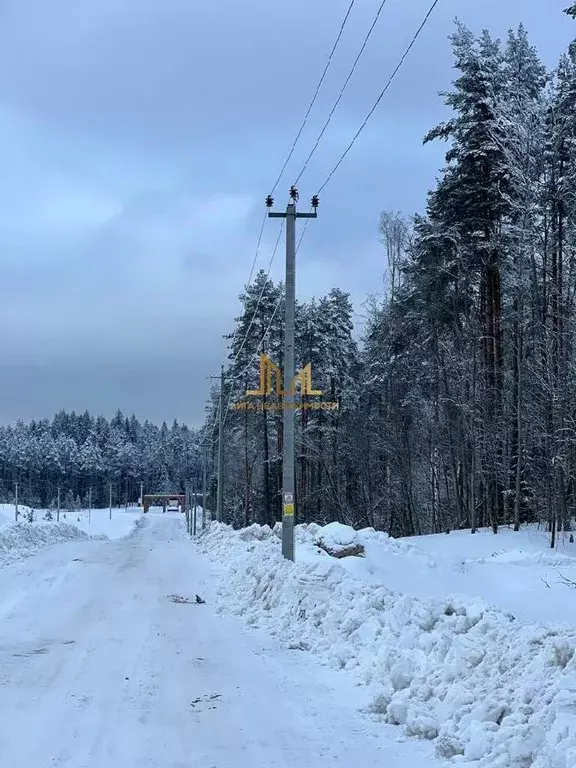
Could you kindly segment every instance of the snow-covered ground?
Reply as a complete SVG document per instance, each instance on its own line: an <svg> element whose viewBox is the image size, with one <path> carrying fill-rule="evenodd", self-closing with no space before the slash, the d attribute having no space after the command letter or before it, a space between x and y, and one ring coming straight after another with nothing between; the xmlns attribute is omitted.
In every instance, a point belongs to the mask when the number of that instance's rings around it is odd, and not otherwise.
<svg viewBox="0 0 576 768"><path fill-rule="evenodd" d="M255 766L376 766L412 768L445 764L470 764L483 768L576 768L576 587L576 548L565 536L553 551L543 530L462 532L397 540L371 530L356 532L342 525L297 527L296 565L282 560L279 531L255 526L240 532L212 523L194 546L185 534L185 516L153 510L146 516L138 509L84 511L57 522L13 522L13 508L0 507L0 767L21 768L121 768L245 768ZM350 547L364 556L332 558Z"/></svg>
<svg viewBox="0 0 576 768"><path fill-rule="evenodd" d="M0 504L0 528L5 525L15 522L15 509L14 505L6 504ZM20 509L25 513L29 511L29 507L21 507Z"/></svg>
<svg viewBox="0 0 576 768"><path fill-rule="evenodd" d="M141 508L136 507L120 508L113 508L111 517L109 509L94 509L90 511L85 509L73 513L61 512L59 520L69 522L89 534L102 534L111 539L122 538L130 533L143 513Z"/></svg>
<svg viewBox="0 0 576 768"><path fill-rule="evenodd" d="M91 538L77 527L64 522L54 523L36 523L20 522L5 525L0 530L0 568L7 566L29 557L50 546L65 542L82 540Z"/></svg>
<svg viewBox="0 0 576 768"><path fill-rule="evenodd" d="M370 530L357 533L336 524L320 531L319 526L297 527L296 565L282 560L277 533L255 526L240 533L214 523L197 546L222 567L219 610L240 616L247 624L271 632L289 649L309 651L330 667L343 670L372 696L368 714L377 721L399 725L407 735L434 742L437 755L462 763L503 768L576 768L576 592L563 582L575 577L574 545L564 539L556 552L549 549L546 535L536 530L465 533L396 540ZM356 542L365 548L365 556L336 560L314 545L319 538L335 546Z"/></svg>
<svg viewBox="0 0 576 768"><path fill-rule="evenodd" d="M380 768L430 768L437 764L428 743L398 743L396 730L361 717L355 708L367 698L347 677L319 668L311 657L285 649L282 642L262 633L243 630L240 621L215 614L215 586L219 571L198 555L185 533L182 514L146 514L131 536L113 541L77 540L49 547L23 562L0 570L0 768L303 768L374 766ZM197 593L206 602L196 603Z"/></svg>
<svg viewBox="0 0 576 768"><path fill-rule="evenodd" d="M405 594L421 598L442 598L449 594L479 597L526 622L538 621L552 623L567 621L576 626L576 591L570 590L567 581L576 582L576 544L569 542L569 534L560 534L556 550L550 550L548 534L536 527L529 527L518 532L502 527L496 536L487 528L473 535L465 531L395 540L380 535L365 540L366 559L362 561L348 559L345 564L350 570L371 583L384 584Z"/></svg>
<svg viewBox="0 0 576 768"><path fill-rule="evenodd" d="M89 535L102 534L111 539L121 538L129 534L142 514L142 509L137 507L121 507L112 509L112 516L109 509L83 509L72 512L61 510L60 515L60 522L75 526ZM11 504L0 504L0 530L5 526L15 522L15 507ZM52 521L45 521L46 509L34 509L34 524L41 523L56 522L56 511L51 511ZM18 522L27 522L27 516L31 511L29 507L19 504L19 515Z"/></svg>
<svg viewBox="0 0 576 768"><path fill-rule="evenodd" d="M142 517L142 512L139 508L113 509L111 518L108 510L80 510L74 513L62 512L57 522L55 513L52 520L45 520L46 510L34 510L34 521L30 523L27 516L31 509L25 506L19 506L19 515L18 522L14 523L15 513L14 505L0 504L0 568L29 557L49 546L68 541L114 539L126 537L136 529Z"/></svg>

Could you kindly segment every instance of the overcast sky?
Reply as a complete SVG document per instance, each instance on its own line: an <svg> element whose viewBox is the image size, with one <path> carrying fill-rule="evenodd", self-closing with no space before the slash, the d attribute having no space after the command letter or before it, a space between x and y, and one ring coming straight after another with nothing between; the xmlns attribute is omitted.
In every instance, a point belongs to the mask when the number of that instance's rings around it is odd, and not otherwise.
<svg viewBox="0 0 576 768"><path fill-rule="evenodd" d="M117 408L157 422L177 418L199 426L209 388L208 375L217 373L225 352L222 334L230 331L239 307L237 296L249 275L266 196L277 176L312 95L349 0L292 0L288 3L259 0L4 0L0 9L0 326L0 422L49 416L61 408L113 415ZM352 293L360 325L365 295L381 289L384 264L377 237L380 210L421 211L443 160L443 145L422 147L422 135L446 115L438 91L448 88L454 73L448 37L457 16L478 33L485 26L499 37L523 21L546 64L553 66L576 32L576 23L561 13L568 0L443 0L365 131L322 195L318 220L310 223L299 255L297 292L304 299L337 286ZM369 46L319 148L299 186L303 204L315 193L379 93L428 7L431 0L388 0ZM338 92L381 0L357 1L323 90L276 197L281 206ZM258 265L267 268L278 224L268 221ZM284 254L280 251L272 273L279 278Z"/></svg>

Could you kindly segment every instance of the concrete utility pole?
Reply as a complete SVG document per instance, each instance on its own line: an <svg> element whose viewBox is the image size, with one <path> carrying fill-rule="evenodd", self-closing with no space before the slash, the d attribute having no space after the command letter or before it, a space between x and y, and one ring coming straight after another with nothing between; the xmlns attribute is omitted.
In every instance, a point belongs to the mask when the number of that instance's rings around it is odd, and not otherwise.
<svg viewBox="0 0 576 768"><path fill-rule="evenodd" d="M295 410L294 406L295 394L294 388L295 366L295 283L296 261L296 218L317 218L318 196L311 198L313 212L303 213L296 212L296 203L298 199L298 191L293 185L290 190L290 200L285 213L269 211L268 216L272 218L286 218L286 255L284 364L283 387L284 391L283 432L283 505L282 528L282 553L284 558L294 561L295 472ZM269 195L265 203L269 209L273 206L273 198Z"/></svg>
<svg viewBox="0 0 576 768"><path fill-rule="evenodd" d="M223 493L224 489L223 485L224 465L224 446L223 442L224 424L224 387L225 381L224 372L224 368L222 365L220 377L219 420L218 455L217 482L217 500L216 517L218 522L222 522L223 510Z"/></svg>
<svg viewBox="0 0 576 768"><path fill-rule="evenodd" d="M207 448L208 444L205 438L203 445L203 477L202 500L202 529L205 529L206 525L206 496L207 474Z"/></svg>

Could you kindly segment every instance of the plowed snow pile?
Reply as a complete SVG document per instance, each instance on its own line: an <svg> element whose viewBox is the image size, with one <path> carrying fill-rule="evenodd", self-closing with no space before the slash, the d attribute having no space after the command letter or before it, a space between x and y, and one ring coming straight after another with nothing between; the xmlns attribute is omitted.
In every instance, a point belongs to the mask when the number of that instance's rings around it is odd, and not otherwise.
<svg viewBox="0 0 576 768"><path fill-rule="evenodd" d="M319 537L343 540L343 530L329 527L297 526L297 564L284 561L281 555L279 529L253 526L240 532L213 522L200 539L198 548L226 566L219 597L221 610L238 614L250 625L259 626L282 638L289 647L316 653L322 661L356 676L358 682L374 692L370 715L402 727L409 736L435 740L437 754L457 763L504 768L576 768L576 627L524 623L478 598L454 597L424 599L408 596L363 576L373 572L367 557L336 560L314 546ZM416 548L371 530L356 532L348 531L370 552L371 541L397 557L397 568L410 571ZM565 589L566 615L576 616L572 609L576 593ZM419 567L434 568L434 559L423 552Z"/></svg>
<svg viewBox="0 0 576 768"><path fill-rule="evenodd" d="M15 508L13 504L0 503L0 528L11 523L15 522ZM31 511L30 507L21 504L19 508L20 513L19 520L24 520Z"/></svg>
<svg viewBox="0 0 576 768"><path fill-rule="evenodd" d="M0 567L4 567L30 556L47 546L73 540L106 539L105 535L90 536L74 526L63 522L30 523L24 522L7 524L0 529Z"/></svg>

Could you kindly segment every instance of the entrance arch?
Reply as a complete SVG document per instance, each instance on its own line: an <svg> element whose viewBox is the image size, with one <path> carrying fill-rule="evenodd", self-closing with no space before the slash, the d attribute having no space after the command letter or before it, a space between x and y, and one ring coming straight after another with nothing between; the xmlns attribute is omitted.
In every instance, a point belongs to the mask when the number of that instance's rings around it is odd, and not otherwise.
<svg viewBox="0 0 576 768"><path fill-rule="evenodd" d="M185 514L186 504L186 496L183 494L176 494L171 493L167 494L147 494L143 496L142 505L143 503L143 512L147 513L151 505L161 504L163 508L163 512L164 514L170 502L178 502L181 512Z"/></svg>

